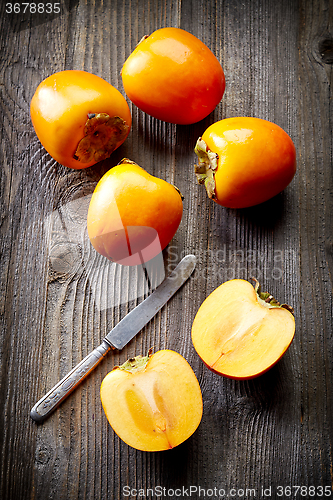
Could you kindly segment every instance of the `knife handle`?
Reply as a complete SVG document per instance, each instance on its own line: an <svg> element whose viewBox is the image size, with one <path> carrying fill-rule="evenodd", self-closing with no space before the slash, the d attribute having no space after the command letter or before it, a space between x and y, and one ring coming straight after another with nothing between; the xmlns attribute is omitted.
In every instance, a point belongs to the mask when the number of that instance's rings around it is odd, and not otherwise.
<svg viewBox="0 0 333 500"><path fill-rule="evenodd" d="M110 345L103 341L102 344L95 349L90 353L77 365L60 381L45 395L38 401L32 409L30 414L31 418L37 422L41 422L47 418L60 404L87 376L100 362L111 349Z"/></svg>

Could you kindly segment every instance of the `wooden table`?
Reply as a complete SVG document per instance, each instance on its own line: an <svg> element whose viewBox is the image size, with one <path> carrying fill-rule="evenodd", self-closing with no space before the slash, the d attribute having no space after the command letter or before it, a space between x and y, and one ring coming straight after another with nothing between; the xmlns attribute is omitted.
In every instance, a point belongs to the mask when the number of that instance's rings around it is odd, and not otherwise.
<svg viewBox="0 0 333 500"><path fill-rule="evenodd" d="M1 500L159 498L195 497L205 498L316 498L332 496L333 380L332 282L333 262L332 86L333 41L333 4L327 0L242 1L238 0L142 0L60 0L61 14L5 14L6 2L1 5L1 215L1 355L0 426ZM73 171L56 163L41 146L30 122L29 103L38 84L47 76L62 69L83 69L105 78L124 94L120 73L122 65L142 36L164 26L180 27L193 33L210 47L221 62L226 76L226 93L214 112L203 121L190 126L178 126L154 120L130 104L134 122L129 138L111 159L87 170ZM85 230L85 203L101 175L124 157L131 158L153 174L177 185L184 195L184 213L180 228L163 256L167 274L186 252L198 255L198 266L192 278L123 351L110 354L78 389L40 426L29 418L31 406L94 347L129 310L142 300L143 279L101 263L90 247ZM185 443L168 452L148 453L132 450L115 435L102 410L99 394L101 380L113 367L133 355L144 354L150 347L175 349L187 359L199 379L204 401L204 415L198 430ZM217 376L206 369L194 350L190 338L191 323L203 299L221 283L235 277L249 279L253 274L279 299L294 306L297 327L294 341L283 359L265 375L249 381L235 381ZM195 141L208 125L219 119L238 115L264 118L279 124L292 138L297 149L298 171L293 181L283 193L261 206L240 210L225 209L210 201L193 175Z"/></svg>

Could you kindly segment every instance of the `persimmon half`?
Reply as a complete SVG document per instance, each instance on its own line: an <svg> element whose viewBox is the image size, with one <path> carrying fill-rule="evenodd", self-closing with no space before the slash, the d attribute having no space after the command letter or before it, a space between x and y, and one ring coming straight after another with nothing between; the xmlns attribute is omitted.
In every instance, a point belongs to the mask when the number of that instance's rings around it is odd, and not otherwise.
<svg viewBox="0 0 333 500"><path fill-rule="evenodd" d="M209 369L218 374L235 379L249 379L260 375L272 367L284 354L292 342L295 331L295 322L292 310L288 305L279 303L268 292L262 292L258 281L254 288L247 280L235 279L223 283L209 295L199 308L192 325L192 341L195 349L200 357Z"/></svg>
<svg viewBox="0 0 333 500"><path fill-rule="evenodd" d="M125 265L137 265L150 260L159 254L169 243L175 234L181 221L183 209L182 196L177 188L164 180L151 175L137 164L128 159L123 159L119 164L105 173L98 183L93 193L88 210L87 224L89 238L96 251L113 261Z"/></svg>
<svg viewBox="0 0 333 500"><path fill-rule="evenodd" d="M170 350L160 350L154 354L143 357L138 356L129 360L119 367L114 368L102 381L100 396L107 419L115 432L128 445L139 450L148 451L160 451L174 448L190 437L198 427L202 417L203 407L201 390L197 379L189 363L177 352Z"/></svg>
<svg viewBox="0 0 333 500"><path fill-rule="evenodd" d="M209 198L223 206L231 208L241 208L248 207L262 203L278 194L286 188L293 178L296 172L296 152L294 144L289 135L279 126L266 120L252 117L233 117L218 121L209 126L198 140L194 149L200 162L194 167L198 182L205 185Z"/></svg>
<svg viewBox="0 0 333 500"><path fill-rule="evenodd" d="M222 98L225 88L225 77L221 64L211 50L201 41L189 32L179 28L168 27L159 29L141 40L124 64L121 73L125 92L131 101L139 108L148 114L163 121L179 124L190 124L200 121L213 111Z"/></svg>
<svg viewBox="0 0 333 500"><path fill-rule="evenodd" d="M75 169L87 168L109 157L113 151L123 143L129 134L131 126L131 114L127 102L121 93L109 83L96 75L81 70L65 70L51 75L39 84L31 101L30 110L32 122L36 133L40 141L49 154L58 162L63 165Z"/></svg>

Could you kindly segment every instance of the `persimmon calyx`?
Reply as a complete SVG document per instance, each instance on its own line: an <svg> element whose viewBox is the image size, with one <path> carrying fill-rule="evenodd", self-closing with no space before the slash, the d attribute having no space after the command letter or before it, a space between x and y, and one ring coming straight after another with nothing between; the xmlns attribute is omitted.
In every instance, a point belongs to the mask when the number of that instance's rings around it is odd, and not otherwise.
<svg viewBox="0 0 333 500"><path fill-rule="evenodd" d="M217 169L218 163L218 154L211 151L203 139L200 136L195 146L194 151L198 157L199 163L195 164L194 171L197 178L199 184L204 184L209 198L214 199L216 198L215 185L215 173Z"/></svg>
<svg viewBox="0 0 333 500"><path fill-rule="evenodd" d="M127 164L137 165L137 163L127 158L124 158L118 162L118 165Z"/></svg>
<svg viewBox="0 0 333 500"><path fill-rule="evenodd" d="M138 47L141 43L142 42L147 39L150 35L147 35L147 34L143 36L137 44L136 47Z"/></svg>
<svg viewBox="0 0 333 500"><path fill-rule="evenodd" d="M259 303L264 306L270 308L283 308L287 309L290 313L294 314L294 311L292 307L287 304L281 304L268 292L262 292L261 290L261 286L257 279L253 278L251 279L255 281L255 285L254 287L257 294L257 298Z"/></svg>
<svg viewBox="0 0 333 500"><path fill-rule="evenodd" d="M80 141L73 157L77 160L83 163L88 163L93 160L97 162L108 158L116 148L119 143L124 140L128 132L129 126L123 119L117 116L110 117L107 113L90 113L88 116L84 129L84 136Z"/></svg>
<svg viewBox="0 0 333 500"><path fill-rule="evenodd" d="M137 355L136 357L130 358L121 365L119 366L114 367L114 369L119 369L133 374L137 372L144 371L150 358L152 353L152 349L151 348L146 356Z"/></svg>

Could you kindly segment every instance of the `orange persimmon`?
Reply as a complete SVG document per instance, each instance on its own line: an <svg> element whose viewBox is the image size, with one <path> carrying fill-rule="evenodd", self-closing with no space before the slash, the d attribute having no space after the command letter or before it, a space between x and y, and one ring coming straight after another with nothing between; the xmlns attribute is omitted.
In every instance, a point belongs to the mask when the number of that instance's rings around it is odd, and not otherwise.
<svg viewBox="0 0 333 500"><path fill-rule="evenodd" d="M186 440L195 432L201 420L203 408L201 390L195 374L186 360L177 352L170 350L161 350L150 356L132 358L119 367L114 368L102 381L100 396L107 419L118 436L130 446L143 451L159 451L173 448Z"/></svg>
<svg viewBox="0 0 333 500"><path fill-rule="evenodd" d="M65 70L51 75L39 84L32 99L30 107L31 119L38 138L46 150L56 161L65 166L75 169L87 168L104 159L108 158L114 150L124 142L129 133L131 125L131 115L127 102L120 92L110 84L96 75L81 70Z"/></svg>
<svg viewBox="0 0 333 500"><path fill-rule="evenodd" d="M247 281L240 279L235 279L223 283L209 295L199 308L192 325L192 341L196 351L207 367L217 374L236 379L247 379L255 377L265 372L277 362L287 350L293 340L295 329L295 320L290 307L285 304L280 305L269 293L262 292L257 281L255 288Z"/></svg>
<svg viewBox="0 0 333 500"><path fill-rule="evenodd" d="M201 120L213 111L222 98L225 88L225 79L223 70L219 61L210 49L201 41L193 35L183 29L171 27L157 29L150 35L142 39L125 62L121 73L125 92L131 101L142 110L155 118L168 122L180 124L191 124Z"/></svg>
<svg viewBox="0 0 333 500"><path fill-rule="evenodd" d="M197 142L195 150L199 160L199 164L195 166L195 172L199 183L205 184L208 196L220 205L231 208L243 208L259 204L271 198L284 190L294 177L296 170L296 154L295 147L291 138L284 130L277 125L266 120L250 117L234 117L221 120L209 126Z"/></svg>
<svg viewBox="0 0 333 500"><path fill-rule="evenodd" d="M165 181L151 175L137 164L127 159L123 159L118 165L108 171L99 181L94 191L89 205L87 222L89 238L96 251L113 261L126 265L137 265L148 261L160 253L169 243L176 232L181 221L183 208L182 196L177 188Z"/></svg>

